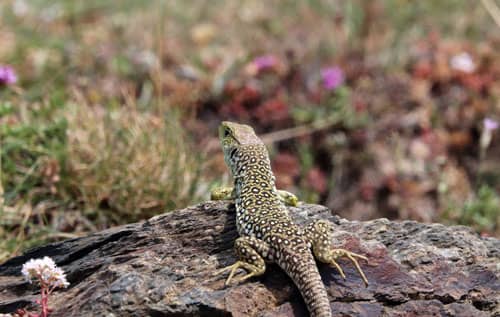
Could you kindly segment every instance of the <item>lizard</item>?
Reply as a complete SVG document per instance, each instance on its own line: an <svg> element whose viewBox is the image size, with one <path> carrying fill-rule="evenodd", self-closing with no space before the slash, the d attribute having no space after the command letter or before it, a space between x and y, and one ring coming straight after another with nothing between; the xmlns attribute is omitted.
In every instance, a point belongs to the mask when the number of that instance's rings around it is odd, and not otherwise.
<svg viewBox="0 0 500 317"><path fill-rule="evenodd" d="M238 283L253 277L263 275L266 269L266 262L275 263L282 268L293 281L299 290L312 317L331 317L331 311L326 289L322 282L315 259L335 267L345 280L345 274L336 260L344 256L353 263L367 286L368 281L356 258L368 261L367 257L346 250L332 247L332 224L324 220L317 220L302 228L294 223L288 213L285 203L293 205L298 201L294 195L284 191L278 191L275 185L275 177L272 172L269 155L265 145L250 126L227 121L223 121L219 127L219 135L224 155L224 159L234 177L234 187L212 191L212 199L234 199L236 210L236 225L239 236L235 242L234 248L239 259L233 264L219 270L214 274L218 275L229 272L225 285L229 285L233 281ZM238 279L235 275L240 268L248 272Z"/></svg>

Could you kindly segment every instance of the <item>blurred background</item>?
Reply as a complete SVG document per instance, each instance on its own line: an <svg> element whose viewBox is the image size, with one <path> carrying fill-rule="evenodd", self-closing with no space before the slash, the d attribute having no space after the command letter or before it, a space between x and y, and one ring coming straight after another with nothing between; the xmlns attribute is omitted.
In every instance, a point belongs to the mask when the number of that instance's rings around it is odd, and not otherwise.
<svg viewBox="0 0 500 317"><path fill-rule="evenodd" d="M496 0L413 1L409 0L205 1L1 0L0 5L0 106L1 148L0 261L38 244L82 235L207 200L211 188L231 183L217 139L217 127L222 119L251 124L268 145L279 188L295 192L303 201L324 204L345 218L363 220L381 217L469 225L481 235L500 235L500 11Z"/></svg>

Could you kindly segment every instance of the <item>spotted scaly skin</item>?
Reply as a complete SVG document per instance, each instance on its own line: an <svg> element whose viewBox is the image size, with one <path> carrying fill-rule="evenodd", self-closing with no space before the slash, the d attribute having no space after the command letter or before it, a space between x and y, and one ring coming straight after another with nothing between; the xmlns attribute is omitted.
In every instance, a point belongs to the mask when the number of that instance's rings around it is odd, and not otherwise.
<svg viewBox="0 0 500 317"><path fill-rule="evenodd" d="M239 261L216 273L231 271L225 285L230 283L239 267L244 269L249 273L235 280L240 282L252 277L264 274L267 262L275 262L290 276L302 294L311 316L318 317L331 317L330 304L314 258L336 267L345 279L344 273L335 260L344 256L350 259L355 265L367 285L367 281L355 258L367 259L362 256L343 249L332 249L331 224L326 221L317 221L310 224L306 228L301 228L293 223L275 185L275 178L271 170L270 160L266 148L250 126L229 122L223 122L218 130L224 153L225 160L234 177L234 189L230 196L235 199L237 229L240 237L235 241L235 248Z"/></svg>

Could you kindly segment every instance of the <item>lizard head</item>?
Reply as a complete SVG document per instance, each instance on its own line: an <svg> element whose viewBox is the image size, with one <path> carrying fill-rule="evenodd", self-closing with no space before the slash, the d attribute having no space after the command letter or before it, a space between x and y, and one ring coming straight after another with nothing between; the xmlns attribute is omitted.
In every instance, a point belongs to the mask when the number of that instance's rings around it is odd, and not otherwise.
<svg viewBox="0 0 500 317"><path fill-rule="evenodd" d="M264 146L263 142L261 141L255 133L252 127L242 124L227 121L223 121L219 127L219 136L222 146L226 162L230 163L233 159L234 156L238 151L243 150L247 147Z"/></svg>

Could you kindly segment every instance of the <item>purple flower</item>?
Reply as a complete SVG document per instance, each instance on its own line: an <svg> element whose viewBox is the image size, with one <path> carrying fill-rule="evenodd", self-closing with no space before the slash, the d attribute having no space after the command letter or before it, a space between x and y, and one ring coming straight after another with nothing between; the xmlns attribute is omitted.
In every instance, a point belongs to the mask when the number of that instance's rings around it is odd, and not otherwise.
<svg viewBox="0 0 500 317"><path fill-rule="evenodd" d="M483 121L484 129L490 131L495 130L499 128L499 123L496 121L490 118L485 118Z"/></svg>
<svg viewBox="0 0 500 317"><path fill-rule="evenodd" d="M265 69L274 67L277 63L277 59L275 56L271 55L263 55L253 59L252 63L256 69L258 71L257 72L262 70Z"/></svg>
<svg viewBox="0 0 500 317"><path fill-rule="evenodd" d="M321 70L321 75L323 86L325 89L329 90L333 90L340 86L344 81L344 73L340 67L336 66L332 67L328 67Z"/></svg>
<svg viewBox="0 0 500 317"><path fill-rule="evenodd" d="M17 81L17 77L13 68L9 66L4 66L0 65L0 85L6 85L13 84Z"/></svg>

